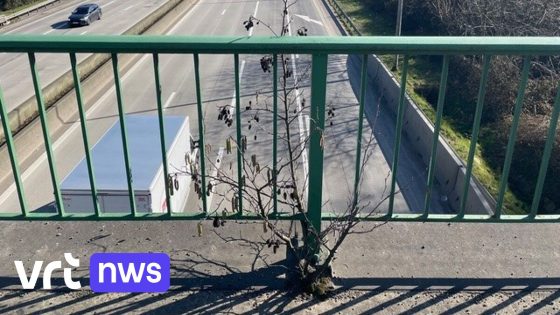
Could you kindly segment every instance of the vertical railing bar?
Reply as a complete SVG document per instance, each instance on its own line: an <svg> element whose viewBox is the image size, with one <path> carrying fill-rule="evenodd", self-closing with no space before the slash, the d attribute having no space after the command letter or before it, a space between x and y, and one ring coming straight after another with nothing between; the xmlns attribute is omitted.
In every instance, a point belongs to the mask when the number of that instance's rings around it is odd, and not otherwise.
<svg viewBox="0 0 560 315"><path fill-rule="evenodd" d="M167 154L165 139L165 127L163 110L162 97L162 89L160 80L159 65L159 56L157 53L153 53L153 60L156 94L157 108L159 124L160 140L162 159L164 178L164 182L166 194L167 214L170 215L172 214L172 208L170 190L175 188L170 184L169 178L170 179L168 167Z"/></svg>
<svg viewBox="0 0 560 315"><path fill-rule="evenodd" d="M201 84L200 80L199 63L199 57L198 53L193 55L194 60L195 80L197 103L198 126L199 136L198 144L200 155L201 177L201 189L203 208L203 213L208 213L207 197L206 190L206 178L205 157L206 155L205 150L204 131L205 133L204 116L202 105Z"/></svg>
<svg viewBox="0 0 560 315"><path fill-rule="evenodd" d="M389 199L389 206L387 216L392 218L394 207L394 203L396 188L397 179L398 163L399 159L402 130L404 115L405 108L404 108L406 93L406 86L409 62L409 57L405 54L404 59L403 68L401 76L400 92L397 116L396 131L395 137L394 146L391 174L391 183Z"/></svg>
<svg viewBox="0 0 560 315"><path fill-rule="evenodd" d="M319 252L320 246L318 236L321 232L322 209L323 177L324 152L323 152L325 120L327 73L328 55L324 54L312 54L311 84L311 99L310 122L309 157L308 161L309 179L307 205L307 217L311 231L306 231L308 237L306 242L315 253Z"/></svg>
<svg viewBox="0 0 560 315"><path fill-rule="evenodd" d="M98 218L101 214L99 204L93 165L90 148L88 137L86 117L83 106L83 101L79 71L77 67L77 59L75 53L70 53L70 58L75 90L77 102L81 128L87 166L91 191L92 193L92 200L94 208L95 214Z"/></svg>
<svg viewBox="0 0 560 315"><path fill-rule="evenodd" d="M355 175L354 184L354 194L352 208L356 207L358 203L360 175L361 167L361 157L363 126L364 107L366 95L367 79L367 73L368 55L364 54L362 57L362 66L361 71L359 108L358 119L357 144L356 155Z"/></svg>
<svg viewBox="0 0 560 315"><path fill-rule="evenodd" d="M427 189L425 198L424 213L423 212L424 218L428 216L431 200L435 175L437 156L437 152L438 146L444 107L447 88L447 84L449 64L449 56L445 55L443 58L443 62L440 83L436 114L432 144L432 148L428 172Z"/></svg>
<svg viewBox="0 0 560 315"><path fill-rule="evenodd" d="M241 124L240 101L240 89L239 66L239 55L235 53L234 57L235 67L235 100L236 104L235 105L237 140L237 157L238 179L238 210L239 214L243 213L242 191L243 187L243 173L242 175L244 161L242 151L243 150L242 145Z"/></svg>
<svg viewBox="0 0 560 315"><path fill-rule="evenodd" d="M459 212L457 217L460 218L464 217L468 195L469 191L473 168L474 158L476 151L476 146L478 139L483 109L489 70L490 66L491 55L483 55L483 64L482 75L480 83L474 120L468 158L462 197Z"/></svg>
<svg viewBox="0 0 560 315"><path fill-rule="evenodd" d="M2 121L3 130L6 143L11 164L14 180L17 190L19 203L23 214L26 218L28 215L28 209L23 187L22 179L16 154L12 133L10 128L9 123L6 107L4 101L3 93L0 87L0 118Z"/></svg>
<svg viewBox="0 0 560 315"><path fill-rule="evenodd" d="M49 165L51 176L52 185L54 192L56 205L60 216L65 216L64 207L62 200L57 174L53 151L52 150L52 144L50 139L46 113L44 103L38 72L36 66L36 58L34 53L30 52L28 54L32 77L38 109L42 130L47 158Z"/></svg>
<svg viewBox="0 0 560 315"><path fill-rule="evenodd" d="M554 102L554 107L551 116L550 124L544 149L540 167L533 199L531 209L530 216L534 218L537 214L538 209L542 195L550 159L555 142L557 129L558 121L560 114L560 83L559 83L556 96Z"/></svg>
<svg viewBox="0 0 560 315"><path fill-rule="evenodd" d="M122 141L124 156L125 165L127 178L127 182L129 194L129 198L131 210L134 216L137 216L137 211L135 201L135 196L132 184L132 171L129 158L128 143L125 119L125 114L123 106L122 92L118 64L118 57L116 53L112 53L111 57L113 66L114 77L117 102Z"/></svg>
<svg viewBox="0 0 560 315"><path fill-rule="evenodd" d="M527 55L523 60L523 67L521 79L519 86L510 133L506 153L498 195L495 212L495 217L500 218L502 211L505 193L506 191L515 144L518 132L518 127L523 105L530 67L530 59Z"/></svg>
<svg viewBox="0 0 560 315"><path fill-rule="evenodd" d="M272 194L273 198L273 212L276 217L278 212L277 197L277 146L278 131L277 126L278 104L278 73L277 58L277 54L273 54L273 172L272 170L273 192Z"/></svg>

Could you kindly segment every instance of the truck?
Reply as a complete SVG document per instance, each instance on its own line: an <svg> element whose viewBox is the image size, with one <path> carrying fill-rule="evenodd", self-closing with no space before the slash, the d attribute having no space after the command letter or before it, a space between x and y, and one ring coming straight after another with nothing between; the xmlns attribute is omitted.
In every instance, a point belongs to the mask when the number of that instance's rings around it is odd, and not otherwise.
<svg viewBox="0 0 560 315"><path fill-rule="evenodd" d="M187 162L192 154L191 149L191 139L188 116L164 116L165 143L169 176L164 175L162 160L159 123L158 115L125 115L131 176L137 213L163 213L168 211L165 187L165 181L170 182L171 208L172 212L181 212L187 200L191 178L187 173ZM98 201L101 213L116 213L131 212L131 210L120 125L118 119L91 149L91 156ZM94 213L92 194L85 156L64 179L61 185L61 192L65 213Z"/></svg>

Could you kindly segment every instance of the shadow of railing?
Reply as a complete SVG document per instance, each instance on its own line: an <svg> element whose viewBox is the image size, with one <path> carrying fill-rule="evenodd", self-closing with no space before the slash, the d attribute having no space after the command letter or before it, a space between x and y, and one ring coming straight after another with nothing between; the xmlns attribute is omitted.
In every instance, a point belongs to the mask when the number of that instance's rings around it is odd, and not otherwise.
<svg viewBox="0 0 560 315"><path fill-rule="evenodd" d="M0 286L6 293L0 297L0 312L11 312L21 309L41 307L41 312L68 310L78 314L107 310L120 313L147 311L151 313L171 313L180 312L191 314L226 312L242 305L241 310L249 309L259 312L279 312L293 314L324 302L308 296L301 298L301 293L288 285L284 275L286 271L285 265L277 264L246 272L241 272L219 262L204 261L199 258L173 262L182 266L173 270L174 275L171 281L171 290L161 294L96 294L87 290L71 291L63 287L63 278L53 278L54 291L35 291L30 294L21 290L4 290L19 282L18 277L0 277ZM497 313L525 299L537 291L546 291L548 293L530 297L533 303L523 311L529 315L560 301L560 278L365 278L335 278L336 289L331 295L330 307L323 314L347 313L358 307L372 313L409 304L406 313L425 312L437 304L445 308L444 314L456 313L481 304L485 300L495 301L483 303L485 307L482 313L489 314ZM495 294L509 292L506 298L492 299ZM357 297L343 298L349 292L356 292ZM211 274L217 271L214 266L227 273L219 275ZM90 279L83 277L82 284L88 284ZM428 293L430 298L420 298Z"/></svg>
<svg viewBox="0 0 560 315"><path fill-rule="evenodd" d="M327 302L305 294L294 280L297 276L293 268L295 261L293 256L280 260L269 255L266 243L252 241L240 238L221 238L227 242L234 242L249 249L249 261L230 263L214 257L191 250L175 250L171 252L171 286L169 291L160 294L140 293L97 294L87 290L89 283L89 266L85 265L73 271L73 278L82 282L83 290L73 291L65 287L62 273L53 274L52 282L53 290L22 290L18 276L0 276L0 314L18 311L47 313L52 312L83 314L94 312L107 313L118 313L143 312L161 314L181 313L190 314L213 314L235 310L237 314L262 313L280 313L293 314L316 306L325 314L352 313L356 312L373 313L384 311L392 313L425 313L429 311L450 314L472 309L474 313L492 314L518 308L522 305L526 314L553 310L554 305L560 305L560 277L463 278L439 277L359 277L334 279L335 288ZM42 279L38 279L36 287L42 286Z"/></svg>

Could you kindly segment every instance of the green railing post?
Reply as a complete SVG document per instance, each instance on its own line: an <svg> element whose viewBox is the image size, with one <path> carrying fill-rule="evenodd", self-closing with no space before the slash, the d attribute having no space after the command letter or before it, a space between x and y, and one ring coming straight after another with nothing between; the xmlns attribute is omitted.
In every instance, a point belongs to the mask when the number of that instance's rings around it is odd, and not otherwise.
<svg viewBox="0 0 560 315"><path fill-rule="evenodd" d="M162 96L162 89L160 80L159 65L159 55L154 52L153 57L154 74L155 80L156 94L157 108L159 124L160 139L162 159L164 178L164 182L166 194L167 213L170 215L172 214L172 208L170 190L174 188L170 185L169 178L167 155L166 145L165 140L165 130L163 109Z"/></svg>
<svg viewBox="0 0 560 315"><path fill-rule="evenodd" d="M457 216L459 217L463 217L465 213L473 167L475 153L479 134L483 108L486 91L488 75L491 57L490 55L483 55L483 64L482 75L480 83L474 120L473 123L472 134L467 163L466 173L464 182L463 193L461 200L459 212Z"/></svg>
<svg viewBox="0 0 560 315"><path fill-rule="evenodd" d="M36 58L34 53L28 53L29 60L35 93L42 130L45 145L45 149L50 170L52 186L53 187L55 200L60 216L65 216L64 207L61 194L58 180L57 171L54 159L54 154L52 150L52 145L47 121L47 117L45 109L43 96L38 73L36 66Z"/></svg>
<svg viewBox="0 0 560 315"><path fill-rule="evenodd" d="M397 115L397 119L393 154L391 174L391 182L389 200L389 204L387 216L389 218L393 216L394 202L396 191L397 176L401 142L402 134L402 130L405 110L404 106L406 95L406 86L409 62L409 57L405 54L404 59L403 68L401 76L401 80L399 101Z"/></svg>
<svg viewBox="0 0 560 315"><path fill-rule="evenodd" d="M205 214L208 213L207 197L206 190L207 190L206 183L206 177L205 156L206 158L204 135L205 131L204 118L202 103L201 86L199 68L199 57L198 53L193 55L194 60L195 80L196 93L197 103L198 127L199 135L198 145L200 154L201 178L201 190L203 207L203 211Z"/></svg>
<svg viewBox="0 0 560 315"><path fill-rule="evenodd" d="M439 137L441 129L441 125L447 87L447 83L449 63L449 56L445 55L443 59L443 63L440 82L436 118L434 128L434 134L432 142L432 148L428 172L427 187L424 209L424 217L428 217L435 175L435 170L437 158L437 150L439 142Z"/></svg>
<svg viewBox="0 0 560 315"><path fill-rule="evenodd" d="M127 183L129 194L129 200L132 213L135 216L137 216L137 211L135 201L135 196L132 183L133 180L132 175L132 171L129 158L128 147L127 133L125 119L126 114L124 110L122 95L121 84L119 72L118 61L118 57L116 53L112 53L111 59L112 59L115 86L119 116L119 121L120 125L123 148L125 165L127 178Z"/></svg>
<svg viewBox="0 0 560 315"><path fill-rule="evenodd" d="M94 170L93 165L88 137L86 116L84 112L81 86L79 72L77 65L77 59L75 53L70 53L70 58L73 77L74 83L74 87L76 95L82 135L89 178L92 195L92 200L96 216L100 216L100 210L97 191L95 180Z"/></svg>
<svg viewBox="0 0 560 315"><path fill-rule="evenodd" d="M359 186L361 170L361 158L363 126L364 107L366 95L367 81L367 73L368 55L364 54L362 57L361 80L360 81L360 96L359 103L358 124L357 139L356 162L355 168L354 189L354 195L353 199L352 208L353 209L357 206L358 202L359 192Z"/></svg>
<svg viewBox="0 0 560 315"><path fill-rule="evenodd" d="M0 119L1 119L4 132L4 135L7 147L13 174L15 184L17 189L18 197L19 202L21 210L26 218L28 214L28 209L24 193L22 180L18 162L12 134L9 123L6 107L4 101L3 93L0 87Z"/></svg>
<svg viewBox="0 0 560 315"><path fill-rule="evenodd" d="M510 131L506 153L499 190L495 212L495 216L499 218L501 215L505 194L507 187L509 175L518 129L519 122L522 110L529 72L531 63L529 57L525 57L523 67L521 80L519 85L517 97L514 112L512 124Z"/></svg>
<svg viewBox="0 0 560 315"><path fill-rule="evenodd" d="M278 128L277 124L278 108L278 75L277 54L273 54L273 170L272 174L273 188L272 194L273 198L273 213L275 216L278 214L277 195L277 158Z"/></svg>
<svg viewBox="0 0 560 315"><path fill-rule="evenodd" d="M311 85L311 102L310 125L309 157L308 162L309 176L308 195L307 218L310 224L308 233L307 244L312 252L319 253L320 249L320 241L319 236L321 232L322 206L323 172L323 152L325 116L326 90L326 86L328 55L324 54L312 54Z"/></svg>
<svg viewBox="0 0 560 315"><path fill-rule="evenodd" d="M237 160L238 182L238 212L241 216L243 213L243 194L242 192L243 188L243 184L244 154L243 149L241 144L242 138L241 130L240 95L240 84L239 61L239 55L235 53L234 57L235 87L235 100L236 130L237 152Z"/></svg>
<svg viewBox="0 0 560 315"><path fill-rule="evenodd" d="M550 159L556 138L557 127L560 114L560 83L559 83L556 96L554 101L554 105L553 110L550 121L550 124L542 157L542 159L538 175L537 182L535 190L531 208L530 217L534 218L537 214L539 205L541 199Z"/></svg>

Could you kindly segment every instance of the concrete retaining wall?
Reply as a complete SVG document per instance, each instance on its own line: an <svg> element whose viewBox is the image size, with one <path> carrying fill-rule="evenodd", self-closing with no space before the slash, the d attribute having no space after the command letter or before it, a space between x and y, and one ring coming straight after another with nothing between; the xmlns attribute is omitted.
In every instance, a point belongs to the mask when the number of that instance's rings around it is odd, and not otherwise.
<svg viewBox="0 0 560 315"><path fill-rule="evenodd" d="M48 124L53 142L77 119L78 111L73 85L72 73L69 71L43 89L44 100L47 105ZM43 152L41 124L37 118L37 105L35 95L9 114L9 119L12 130L18 133L14 136L16 144L16 152L22 171L32 162L31 157ZM114 84L112 67L109 54L93 54L78 65L81 77L85 110L89 109L93 105L100 95ZM186 11L190 9L199 0L170 0L144 19L123 33L128 35L143 34L162 34L176 24ZM12 178L10 161L7 157L7 149L4 144L0 150L0 156L6 157L0 160L0 182ZM128 54L120 57L119 61L122 77L142 56ZM0 139L4 139L3 131L0 130Z"/></svg>
<svg viewBox="0 0 560 315"><path fill-rule="evenodd" d="M459 208L464 186L466 171L465 165L446 141L440 136L438 144L435 176L442 192L447 195L450 205L455 209ZM406 95L403 128L403 136L408 138L414 149L427 167L430 160L434 131L433 125L408 95ZM390 71L385 66L378 57L373 55L368 61L368 71L376 90L380 91L383 96L382 104L396 115L400 92L400 85ZM492 213L492 208L485 189L480 187L475 179L471 179L469 192L466 207L468 213L478 213L485 214Z"/></svg>

